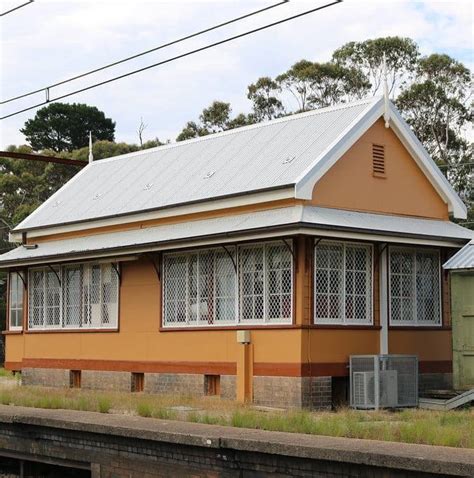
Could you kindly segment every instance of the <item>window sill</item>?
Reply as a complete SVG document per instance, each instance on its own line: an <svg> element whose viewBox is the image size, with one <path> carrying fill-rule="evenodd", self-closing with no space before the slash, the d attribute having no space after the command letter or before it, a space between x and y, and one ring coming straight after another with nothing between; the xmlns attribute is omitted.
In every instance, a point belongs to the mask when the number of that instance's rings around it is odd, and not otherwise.
<svg viewBox="0 0 474 478"><path fill-rule="evenodd" d="M380 325L368 324L363 324L359 325L355 324L311 324L308 328L317 329L334 329L357 330L379 330L382 328Z"/></svg>
<svg viewBox="0 0 474 478"><path fill-rule="evenodd" d="M9 330L2 331L2 335L18 335L23 334L23 329L14 330L9 329Z"/></svg>
<svg viewBox="0 0 474 478"><path fill-rule="evenodd" d="M27 330L26 329L25 334L29 334L60 333L64 334L71 333L115 333L119 332L119 328L113 328L108 329L49 329Z"/></svg>
<svg viewBox="0 0 474 478"><path fill-rule="evenodd" d="M269 324L265 325L247 324L249 325L241 324L237 325L203 326L194 326L190 327L182 326L175 327L171 326L161 326L159 330L162 332L171 332L200 331L208 331L241 330L253 330L276 329L290 329L299 327L292 323L282 323L280 324Z"/></svg>
<svg viewBox="0 0 474 478"><path fill-rule="evenodd" d="M441 331L452 330L452 326L445 326L439 325L435 326L421 325L399 325L401 326L393 325L389 325L389 330L413 330L420 331L424 330L433 331Z"/></svg>

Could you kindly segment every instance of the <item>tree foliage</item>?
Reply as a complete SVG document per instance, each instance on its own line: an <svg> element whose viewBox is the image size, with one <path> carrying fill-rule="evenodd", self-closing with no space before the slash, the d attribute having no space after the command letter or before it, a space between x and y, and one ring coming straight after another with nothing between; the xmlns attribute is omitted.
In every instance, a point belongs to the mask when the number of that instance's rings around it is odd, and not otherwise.
<svg viewBox="0 0 474 478"><path fill-rule="evenodd" d="M261 77L254 83L248 86L247 98L252 102L253 116L256 122L274 119L284 114L284 109L282 101L278 97L278 95L281 91L281 86L274 80L269 77Z"/></svg>
<svg viewBox="0 0 474 478"><path fill-rule="evenodd" d="M250 124L255 121L251 115L240 114L233 118L231 116L232 110L229 102L215 101L208 107L203 109L199 117L199 122L189 121L177 137L176 140L181 141L207 135L213 133L219 132Z"/></svg>
<svg viewBox="0 0 474 478"><path fill-rule="evenodd" d="M472 119L472 112L469 104L471 91L471 75L469 69L447 55L433 54L420 59L416 71L416 80L398 96L396 103L406 120L432 157L440 166L444 167L448 177L456 189L466 198L472 185L472 146L466 135L466 128Z"/></svg>
<svg viewBox="0 0 474 478"><path fill-rule="evenodd" d="M27 121L21 131L34 151L49 149L56 152L69 151L83 147L88 144L89 132L91 130L94 140L103 140L114 141L115 123L101 111L95 107L77 103L70 104L60 103L53 103L38 110L34 118Z"/></svg>
<svg viewBox="0 0 474 478"><path fill-rule="evenodd" d="M380 91L383 79L383 58L385 53L388 77L389 91L392 94L407 81L416 67L419 55L419 50L417 44L409 38L405 38L394 36L367 40L362 42L350 42L337 49L333 54L333 61L338 64L343 66L360 70L369 79L371 86L371 91L374 95Z"/></svg>

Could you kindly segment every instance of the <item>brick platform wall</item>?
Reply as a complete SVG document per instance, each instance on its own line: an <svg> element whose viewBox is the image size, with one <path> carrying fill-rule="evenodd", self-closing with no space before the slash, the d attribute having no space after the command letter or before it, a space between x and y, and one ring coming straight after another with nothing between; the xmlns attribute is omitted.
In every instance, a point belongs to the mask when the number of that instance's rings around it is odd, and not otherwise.
<svg viewBox="0 0 474 478"><path fill-rule="evenodd" d="M89 471L91 478L170 478L190 476L196 478L300 477L362 478L439 478L443 476L474 477L474 461L471 451L446 447L433 447L395 443L273 432L123 416L63 410L45 410L0 406L0 475L2 475L3 456L64 466Z"/></svg>

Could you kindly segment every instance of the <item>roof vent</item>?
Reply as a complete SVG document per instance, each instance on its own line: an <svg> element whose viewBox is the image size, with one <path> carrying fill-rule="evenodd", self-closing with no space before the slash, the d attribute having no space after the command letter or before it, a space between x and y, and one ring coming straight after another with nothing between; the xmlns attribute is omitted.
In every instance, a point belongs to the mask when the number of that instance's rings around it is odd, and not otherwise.
<svg viewBox="0 0 474 478"><path fill-rule="evenodd" d="M373 144L372 147L372 159L373 175L379 177L386 177L385 164L385 148L383 145Z"/></svg>
<svg viewBox="0 0 474 478"><path fill-rule="evenodd" d="M100 199L103 195L103 193L98 193L94 195L92 199L95 200L96 200Z"/></svg>
<svg viewBox="0 0 474 478"><path fill-rule="evenodd" d="M144 191L150 190L153 186L153 183L147 183L143 188Z"/></svg>
<svg viewBox="0 0 474 478"><path fill-rule="evenodd" d="M289 156L281 163L284 164L288 164L292 162L296 157L297 156Z"/></svg>
<svg viewBox="0 0 474 478"><path fill-rule="evenodd" d="M212 177L215 173L217 171L213 170L215 171L210 171L206 173L206 175L202 178L204 179L208 179Z"/></svg>
<svg viewBox="0 0 474 478"><path fill-rule="evenodd" d="M61 200L57 200L53 203L52 207L56 208L57 207L61 204L62 201Z"/></svg>

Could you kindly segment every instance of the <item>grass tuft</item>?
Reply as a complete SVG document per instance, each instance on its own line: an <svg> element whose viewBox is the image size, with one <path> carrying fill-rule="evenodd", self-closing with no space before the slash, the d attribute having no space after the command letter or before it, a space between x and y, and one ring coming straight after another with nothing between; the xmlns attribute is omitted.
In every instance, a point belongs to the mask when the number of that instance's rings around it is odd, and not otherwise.
<svg viewBox="0 0 474 478"><path fill-rule="evenodd" d="M285 411L265 411L235 402L216 399L216 397L193 397L189 395L154 395L98 391L79 389L63 389L27 386L0 387L0 404L53 409L68 409L109 413L122 413L169 420L182 420L213 425L225 425L237 427L329 436L348 437L455 447L474 448L474 408L446 412L412 409L395 412L385 411L357 411L343 407L335 412L313 412L301 410Z"/></svg>

